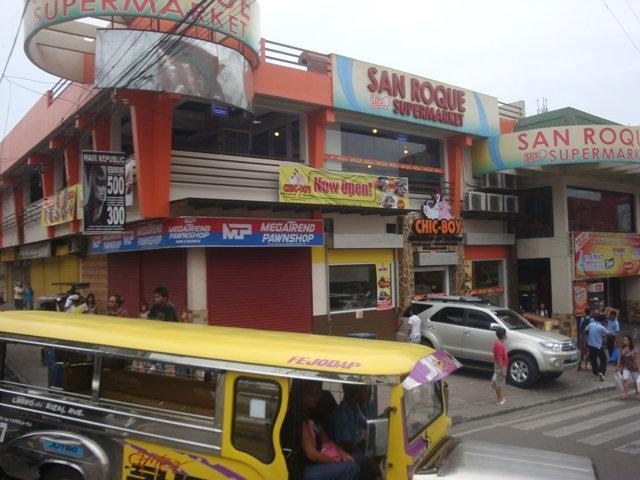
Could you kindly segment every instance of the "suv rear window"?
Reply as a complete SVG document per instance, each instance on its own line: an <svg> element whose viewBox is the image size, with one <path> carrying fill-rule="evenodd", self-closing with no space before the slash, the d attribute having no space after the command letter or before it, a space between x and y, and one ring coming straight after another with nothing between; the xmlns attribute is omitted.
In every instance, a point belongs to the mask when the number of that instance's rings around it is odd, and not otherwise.
<svg viewBox="0 0 640 480"><path fill-rule="evenodd" d="M462 325L464 316L465 309L461 308L453 307L445 307L440 310L430 317L430 321L440 323L455 325Z"/></svg>
<svg viewBox="0 0 640 480"><path fill-rule="evenodd" d="M434 305L430 304L416 303L412 303L410 307L405 310L404 315L405 316L411 316L415 310L415 314L419 314L432 307Z"/></svg>

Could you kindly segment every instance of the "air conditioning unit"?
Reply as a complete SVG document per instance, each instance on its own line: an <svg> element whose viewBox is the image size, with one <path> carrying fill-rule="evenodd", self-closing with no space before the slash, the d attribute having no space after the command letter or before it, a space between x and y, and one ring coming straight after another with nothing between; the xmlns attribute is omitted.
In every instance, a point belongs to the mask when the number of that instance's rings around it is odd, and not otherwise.
<svg viewBox="0 0 640 480"><path fill-rule="evenodd" d="M519 211L518 200L520 199L516 196L512 195L505 195L504 198L504 211L508 213L518 213Z"/></svg>
<svg viewBox="0 0 640 480"><path fill-rule="evenodd" d="M517 188L517 175L507 174L502 174L502 185L504 189L511 190L516 190Z"/></svg>
<svg viewBox="0 0 640 480"><path fill-rule="evenodd" d="M466 207L468 211L484 211L487 209L486 200L486 194L481 192L472 191L466 193Z"/></svg>
<svg viewBox="0 0 640 480"><path fill-rule="evenodd" d="M481 182L481 188L502 188L502 181L501 174L497 172L494 172L483 175Z"/></svg>
<svg viewBox="0 0 640 480"><path fill-rule="evenodd" d="M504 212L504 196L499 194L487 194L487 211L496 212Z"/></svg>

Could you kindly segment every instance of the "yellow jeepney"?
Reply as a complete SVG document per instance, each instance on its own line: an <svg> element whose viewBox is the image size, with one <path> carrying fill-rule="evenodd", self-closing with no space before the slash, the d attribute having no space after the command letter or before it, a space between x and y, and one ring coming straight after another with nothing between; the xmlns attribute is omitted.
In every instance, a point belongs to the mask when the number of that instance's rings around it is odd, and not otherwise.
<svg viewBox="0 0 640 480"><path fill-rule="evenodd" d="M382 474L388 480L412 479L415 469L443 445L451 421L447 414L447 394L443 377L457 367L449 356L415 344L265 331L100 316L24 311L0 313L0 465L10 476L27 479L72 480L302 479L300 388L300 380L317 380L339 403L342 383L370 385L373 391L370 420L366 431L367 451L378 459Z"/></svg>

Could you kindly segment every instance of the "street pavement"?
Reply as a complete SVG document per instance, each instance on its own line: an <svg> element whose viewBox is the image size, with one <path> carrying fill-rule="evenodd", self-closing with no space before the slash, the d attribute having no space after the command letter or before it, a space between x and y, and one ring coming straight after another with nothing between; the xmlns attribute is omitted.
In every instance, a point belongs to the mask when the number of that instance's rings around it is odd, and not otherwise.
<svg viewBox="0 0 640 480"><path fill-rule="evenodd" d="M609 366L605 382L595 379L590 371L572 369L563 373L561 377L555 380L541 380L529 389L521 389L507 384L502 392L508 401L507 406L500 406L496 405L495 393L490 384L492 371L464 369L448 377L447 382L449 386L449 414L453 420L454 424L500 415L572 398L587 398L599 392L610 391L616 388L613 378L614 369Z"/></svg>
<svg viewBox="0 0 640 480"><path fill-rule="evenodd" d="M561 453L580 455L591 457L595 463L602 480L640 480L640 401L631 396L627 401L620 400L619 392L597 392L583 397L560 401L506 414L498 418L486 418L457 425L452 428L452 435L464 439L482 440L522 447L550 450Z"/></svg>

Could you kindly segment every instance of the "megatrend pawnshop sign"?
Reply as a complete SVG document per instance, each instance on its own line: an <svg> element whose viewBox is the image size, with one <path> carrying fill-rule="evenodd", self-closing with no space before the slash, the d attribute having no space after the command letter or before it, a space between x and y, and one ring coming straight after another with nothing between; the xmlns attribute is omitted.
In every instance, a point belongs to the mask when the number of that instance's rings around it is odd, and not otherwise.
<svg viewBox="0 0 640 480"><path fill-rule="evenodd" d="M630 127L611 125L588 125L584 126L556 127L529 130L502 135L483 140L474 141L472 152L473 164L473 175L479 175L509 169L538 166L589 163L640 164L640 127Z"/></svg>
<svg viewBox="0 0 640 480"><path fill-rule="evenodd" d="M218 218L210 217L179 217L132 227L121 234L92 236L90 246L91 254L100 254L155 249L201 247L307 247L324 245L324 225L322 220L291 219Z"/></svg>

